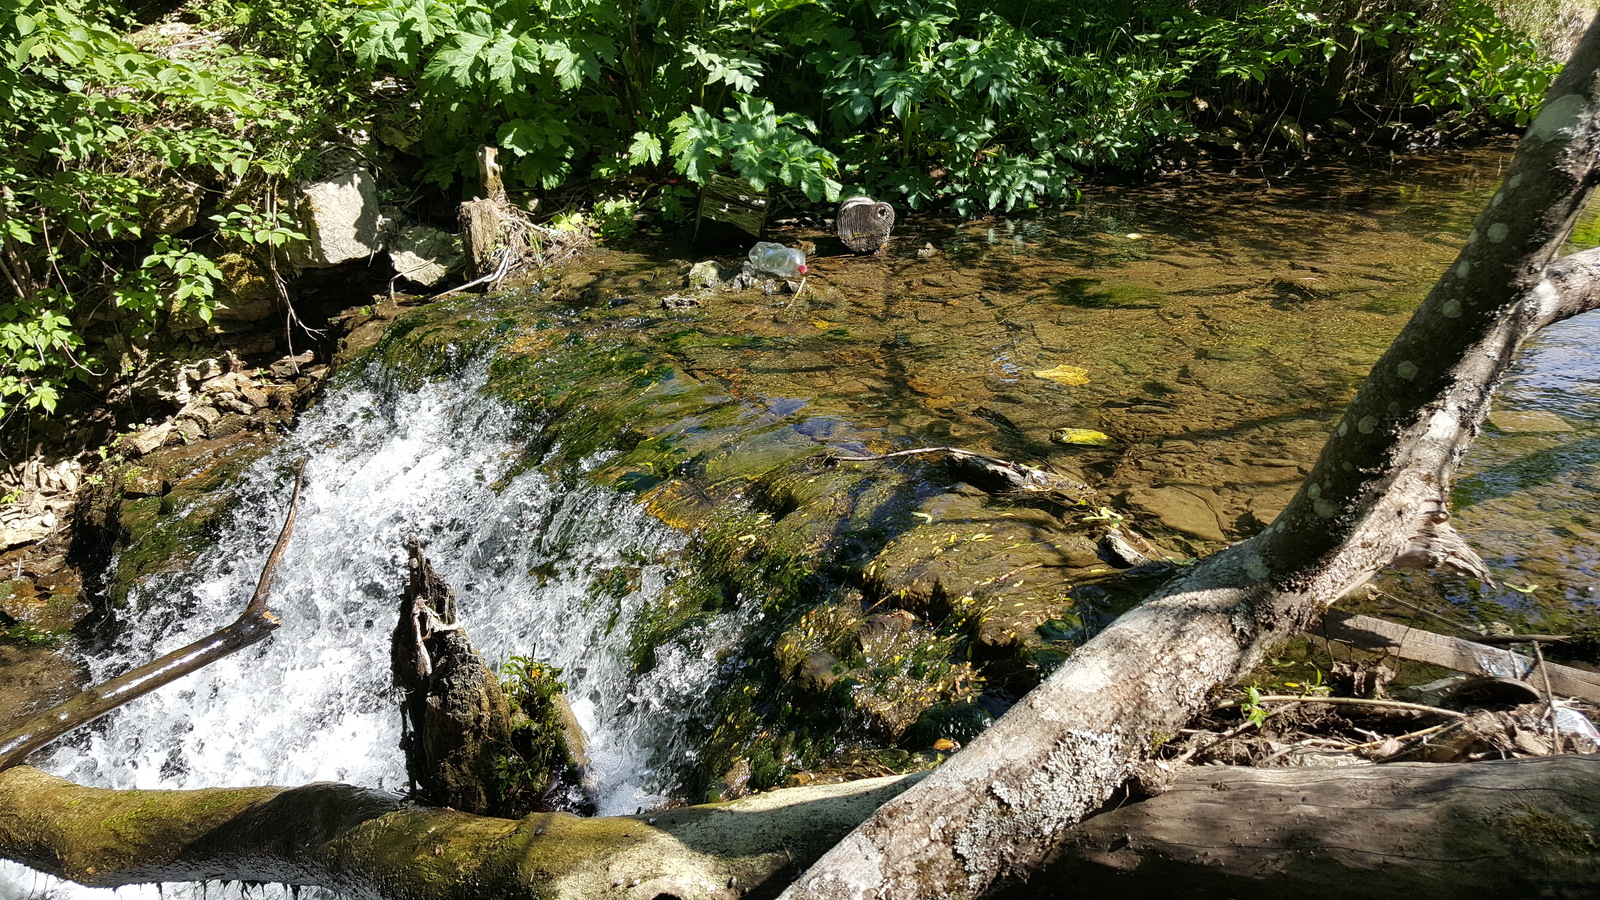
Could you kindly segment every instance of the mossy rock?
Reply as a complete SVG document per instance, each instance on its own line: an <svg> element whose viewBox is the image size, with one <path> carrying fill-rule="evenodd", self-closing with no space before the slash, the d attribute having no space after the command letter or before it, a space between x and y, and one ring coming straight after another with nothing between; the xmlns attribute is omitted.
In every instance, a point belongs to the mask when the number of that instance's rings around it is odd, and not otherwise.
<svg viewBox="0 0 1600 900"><path fill-rule="evenodd" d="M75 547L75 554L103 553L103 564L109 566L103 603L109 604L105 612L125 606L131 588L156 574L181 571L191 563L203 547L225 527L238 498L228 489L240 471L267 453L275 439L258 433L240 432L227 437L186 446L164 447L142 458L138 464L124 464L103 469L101 482L89 495L80 516L82 548Z"/></svg>

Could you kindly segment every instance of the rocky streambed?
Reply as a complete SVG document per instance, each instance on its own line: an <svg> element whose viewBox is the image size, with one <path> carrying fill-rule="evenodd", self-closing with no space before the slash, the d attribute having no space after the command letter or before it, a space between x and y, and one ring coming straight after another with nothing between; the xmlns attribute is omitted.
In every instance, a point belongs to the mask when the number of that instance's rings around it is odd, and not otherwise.
<svg viewBox="0 0 1600 900"><path fill-rule="evenodd" d="M400 311L352 370L378 371L400 394L478 371L478 392L514 416L520 438L482 485L488 499L534 469L557 485L619 493L690 539L656 553L596 563L574 608L628 609L634 671L669 667L689 634L740 622L708 651L712 686L687 715L693 752L673 762L677 795L714 798L779 784L925 766L971 737L1118 611L1187 561L1268 524L1296 489L1346 399L1445 263L1495 179L1496 150L1367 169L1100 192L1075 209L1031 220L917 224L877 256L857 257L800 226L780 235L811 250L811 273L793 282L736 279L736 255L710 260L669 244L606 248L518 289ZM79 505L83 547L120 548L102 594L110 617L140 614L119 602L131 585L177 567L217 529L234 528L226 474L265 452L259 430L227 425L289 416L289 377L247 374L224 360L180 382L207 404L124 439L124 458ZM1503 616L1513 601L1454 583L1410 585L1424 600L1465 590ZM1057 481L1036 491L996 468L1011 461ZM530 584L555 577L567 562L543 558L525 563ZM1591 426L1568 410L1578 438Z"/></svg>

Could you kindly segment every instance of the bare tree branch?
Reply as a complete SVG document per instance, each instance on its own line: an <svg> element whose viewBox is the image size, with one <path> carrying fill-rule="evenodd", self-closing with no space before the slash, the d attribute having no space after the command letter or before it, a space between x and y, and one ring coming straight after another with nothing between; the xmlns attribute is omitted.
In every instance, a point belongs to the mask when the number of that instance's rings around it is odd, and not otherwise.
<svg viewBox="0 0 1600 900"><path fill-rule="evenodd" d="M266 638L281 622L266 607L273 579L292 535L303 476L304 459L295 468L296 477L288 513L276 543L264 567L256 591L238 619L214 633L104 683L89 688L49 710L35 715L0 738L0 770L21 764L29 755L66 733L95 720L119 706Z"/></svg>

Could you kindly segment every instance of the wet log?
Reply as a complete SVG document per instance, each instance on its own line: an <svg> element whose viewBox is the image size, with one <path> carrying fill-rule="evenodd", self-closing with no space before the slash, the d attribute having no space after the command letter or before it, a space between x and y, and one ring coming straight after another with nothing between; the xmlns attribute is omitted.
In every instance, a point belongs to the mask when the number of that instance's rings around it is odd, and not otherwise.
<svg viewBox="0 0 1600 900"><path fill-rule="evenodd" d="M872 253L880 250L889 237L895 223L895 212L893 207L885 202L877 202L865 196L853 196L842 201L836 214L836 231L839 238L849 249L857 253Z"/></svg>
<svg viewBox="0 0 1600 900"><path fill-rule="evenodd" d="M295 471L296 477L284 525L259 577L257 587L241 615L234 622L201 639L99 685L91 686L68 700L23 722L20 726L0 736L0 770L21 764L28 756L63 735L96 720L124 704L268 637L281 622L267 607L274 578L293 533L305 462L301 460Z"/></svg>
<svg viewBox="0 0 1600 900"><path fill-rule="evenodd" d="M922 783L889 803L813 866L784 896L788 900L934 896L975 899L1007 881L1027 880L1066 832L1113 794L1150 752L1206 707L1215 691L1247 673L1264 655L1383 568L1400 563L1449 567L1486 579L1483 563L1448 522L1450 481L1489 408L1490 393L1539 327L1600 306L1595 250L1555 262L1600 173L1600 29L1592 24L1518 148L1505 181L1468 236L1465 247L1367 378L1293 501L1264 532L1202 561L1100 633L1002 718Z"/></svg>
<svg viewBox="0 0 1600 900"><path fill-rule="evenodd" d="M1377 896L1425 900L1452 900L1463 897L1600 897L1600 858L1593 839L1600 830L1600 756L1561 756L1459 765L1399 764L1334 769L1264 769L1203 767L1186 771L1165 793L1092 817L1065 835L1052 863L1026 886L1027 898L1114 896L1126 900L1169 898L1178 884L1185 898L1232 900L1314 897L1326 900L1363 900Z"/></svg>
<svg viewBox="0 0 1600 900"><path fill-rule="evenodd" d="M826 847L921 776L906 776L782 790L737 801L630 816L587 819L557 812L513 821L401 802L392 795L341 784L167 791L118 791L83 787L24 766L0 773L0 856L94 887L203 878L323 886L364 897L440 900L475 897L644 899L770 897ZM1309 897L1422 900L1471 896L1590 897L1600 888L1600 861L1592 847L1600 819L1600 758L1570 756L1456 765L1401 764L1334 769L1189 768L1163 793L1092 816L1064 838L1037 877L1007 896L1038 898L1100 896L1168 898L1179 884L1186 896L1248 898Z"/></svg>
<svg viewBox="0 0 1600 900"><path fill-rule="evenodd" d="M99 887L202 879L326 886L355 896L421 900L467 900L484 897L550 900L656 900L663 897L723 899L773 895L803 865L916 778L896 777L792 789L737 801L626 817L585 818L563 813L536 814L519 820L492 818L403 802L392 795L341 784L167 791L121 791L84 787L22 765L0 773L0 856L79 883Z"/></svg>
<svg viewBox="0 0 1600 900"><path fill-rule="evenodd" d="M414 535L408 539L408 583L400 602L400 615L390 643L393 680L401 692L404 729L401 743L411 784L418 795L429 803L485 815L499 811L495 761L505 750L510 734L510 707L498 681L458 621L455 594L425 557L419 540Z"/></svg>

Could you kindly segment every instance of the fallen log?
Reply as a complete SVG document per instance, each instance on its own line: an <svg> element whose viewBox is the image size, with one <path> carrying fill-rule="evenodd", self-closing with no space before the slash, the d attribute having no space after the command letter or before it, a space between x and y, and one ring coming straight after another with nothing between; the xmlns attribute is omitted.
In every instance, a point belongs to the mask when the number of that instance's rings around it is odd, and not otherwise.
<svg viewBox="0 0 1600 900"><path fill-rule="evenodd" d="M1600 897L1600 756L1560 756L1458 765L1411 763L1331 769L1266 769L1203 767L1187 770L1162 794L1090 818L1066 834L1047 868L1025 886L1028 898L1115 896L1124 900L1170 898L1178 884L1185 898L1275 899L1298 896L1337 900L1365 900L1376 896L1426 900L1453 900L1464 897Z"/></svg>
<svg viewBox="0 0 1600 900"><path fill-rule="evenodd" d="M21 765L0 773L0 856L82 884L101 887L204 879L325 886L357 896L419 900L470 900L483 897L538 900L655 900L663 896L723 899L772 895L797 872L888 798L916 780L911 776L791 789L737 801L626 817L584 818L564 813L539 813L515 821L402 802L397 796L341 784L164 791L120 791L80 786Z"/></svg>
<svg viewBox="0 0 1600 900"><path fill-rule="evenodd" d="M295 468L295 480L288 511L278 538L262 570L256 590L237 620L201 639L99 685L92 686L57 706L36 715L0 737L0 771L22 763L28 756L63 735L97 719L124 704L268 637L281 621L266 608L276 572L292 536L303 477L304 459Z"/></svg>
<svg viewBox="0 0 1600 900"><path fill-rule="evenodd" d="M1328 611L1316 633L1331 639L1369 651L1397 656L1404 659L1436 665L1471 674L1505 677L1527 680L1537 667L1536 659L1504 649L1435 633L1366 616ZM1600 703L1600 674L1548 662L1544 664L1552 688L1557 694Z"/></svg>
<svg viewBox="0 0 1600 900"><path fill-rule="evenodd" d="M782 790L737 801L630 816L586 819L559 812L503 820L403 802L395 796L342 784L165 791L119 791L82 787L25 766L0 773L0 855L85 885L108 886L199 878L325 886L363 897L450 900L487 896L552 900L770 897L830 844L920 777L906 776ZM1177 883L1192 897L1273 898L1297 894L1325 898L1428 900L1469 896L1590 897L1599 891L1600 756L1569 756L1458 765L1401 764L1332 769L1188 768L1162 794L1094 815L1064 837L1040 873L1011 896L1034 898L1100 896L1167 898Z"/></svg>

